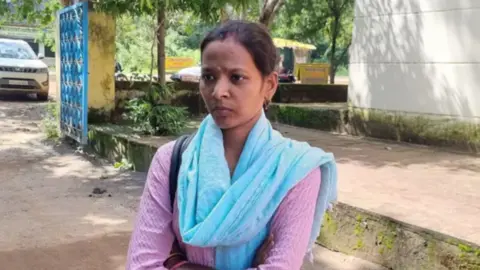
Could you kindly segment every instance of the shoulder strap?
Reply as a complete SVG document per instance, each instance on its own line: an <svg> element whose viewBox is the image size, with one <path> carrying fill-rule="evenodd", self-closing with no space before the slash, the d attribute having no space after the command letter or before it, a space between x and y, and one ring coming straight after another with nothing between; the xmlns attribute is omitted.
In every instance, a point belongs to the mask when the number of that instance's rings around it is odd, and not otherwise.
<svg viewBox="0 0 480 270"><path fill-rule="evenodd" d="M172 209L173 209L174 202L176 194L177 189L178 175L180 167L182 160L182 154L185 150L194 136L195 134L189 135L184 135L177 139L174 146L171 158L171 162L169 176L169 190Z"/></svg>

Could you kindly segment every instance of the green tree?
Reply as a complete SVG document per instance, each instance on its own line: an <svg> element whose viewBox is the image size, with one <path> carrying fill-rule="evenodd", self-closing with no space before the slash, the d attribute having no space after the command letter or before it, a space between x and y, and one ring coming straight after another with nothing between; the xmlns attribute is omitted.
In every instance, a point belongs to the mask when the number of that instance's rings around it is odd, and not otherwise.
<svg viewBox="0 0 480 270"><path fill-rule="evenodd" d="M57 0L0 0L0 27L4 24L34 25L40 29L37 35L36 39L40 41L52 49L55 49L55 37L54 32L55 27L54 23L57 11L62 7L61 3Z"/></svg>
<svg viewBox="0 0 480 270"><path fill-rule="evenodd" d="M117 52L116 56L126 70L135 71L146 73L150 68L151 60L151 54L146 52L150 52L152 44L155 40L154 32L156 25L156 20L153 16L147 15L136 16L122 15L117 18L116 44ZM198 63L200 59L199 45L204 36L213 26L212 24L204 23L195 15L190 12L177 11L170 14L167 24L165 50L166 56L174 56L193 57ZM157 53L155 49L153 58L156 62L157 57Z"/></svg>
<svg viewBox="0 0 480 270"><path fill-rule="evenodd" d="M155 31L157 47L157 62L158 76L160 83L165 83L165 39L167 20L168 15L179 10L191 12L206 22L218 22L225 15L227 7L235 12L243 12L244 15L253 6L262 7L259 11L259 21L267 26L273 21L273 17L283 4L285 0L220 0L204 1L198 0L194 1L190 0L165 0L161 1L147 0L103 0L92 2L93 8L96 10L103 11L116 16L124 14L135 16L145 15L156 16L157 21ZM44 24L52 23L55 18L54 14L61 6L57 0L47 0L47 5L41 4L46 1L38 0L7 0L0 0L0 16L11 12L19 19L25 19L32 22L36 22L42 20ZM61 0L60 3L65 6L71 4L72 0Z"/></svg>
<svg viewBox="0 0 480 270"><path fill-rule="evenodd" d="M57 0L0 0L0 24L8 22L10 23L31 24L35 24L41 27L49 26L55 19L56 13L61 7L61 3Z"/></svg>
<svg viewBox="0 0 480 270"><path fill-rule="evenodd" d="M335 83L335 75L339 66L344 65L348 62L348 49L351 43L353 19L353 0L286 0L285 5L275 22L274 35L293 39L317 45L317 49L313 55L325 59L331 64L330 77L330 83Z"/></svg>

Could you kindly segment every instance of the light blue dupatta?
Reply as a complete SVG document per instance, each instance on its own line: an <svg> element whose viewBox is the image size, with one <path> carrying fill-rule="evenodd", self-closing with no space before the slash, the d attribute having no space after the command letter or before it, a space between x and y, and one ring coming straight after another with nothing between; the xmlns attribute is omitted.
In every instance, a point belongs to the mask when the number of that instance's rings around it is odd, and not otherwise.
<svg viewBox="0 0 480 270"><path fill-rule="evenodd" d="M263 113L249 135L232 178L224 154L222 133L210 115L205 118L191 142L183 154L178 180L177 201L178 205L180 233L184 242L190 245L202 247L214 247L216 251L216 269L242 270L251 267L257 249L262 243L268 232L269 222L283 199L293 187L315 168L320 167L322 180L311 235L309 248L311 248L319 234L323 216L329 204L336 199L337 170L333 155L302 142L298 142L284 137L274 129Z"/></svg>

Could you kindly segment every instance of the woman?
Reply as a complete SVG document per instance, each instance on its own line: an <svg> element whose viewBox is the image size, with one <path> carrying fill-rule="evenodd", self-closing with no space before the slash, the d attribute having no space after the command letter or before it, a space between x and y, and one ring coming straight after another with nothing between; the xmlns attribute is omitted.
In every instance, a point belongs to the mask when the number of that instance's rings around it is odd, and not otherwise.
<svg viewBox="0 0 480 270"><path fill-rule="evenodd" d="M278 86L278 75L275 71L278 63L277 51L266 29L259 24L237 21L230 21L209 33L201 44L202 77L200 84L200 91L210 114L203 120L197 132L183 154L179 172L175 206L171 209L168 179L173 142L161 147L153 159L140 205L138 217L129 248L127 269L232 269L300 269L305 254L311 247L320 229L321 219L328 204L336 197L336 169L333 156L309 145L284 138L272 128L264 113Z"/></svg>

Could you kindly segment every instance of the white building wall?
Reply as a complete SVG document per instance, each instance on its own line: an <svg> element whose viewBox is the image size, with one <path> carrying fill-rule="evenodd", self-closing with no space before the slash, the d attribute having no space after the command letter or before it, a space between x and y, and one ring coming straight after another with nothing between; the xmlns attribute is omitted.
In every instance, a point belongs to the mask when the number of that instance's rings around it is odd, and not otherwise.
<svg viewBox="0 0 480 270"><path fill-rule="evenodd" d="M349 98L353 105L357 107L416 113L456 116L468 118L480 117L480 0L356 0L353 41L350 51L350 75Z"/></svg>

